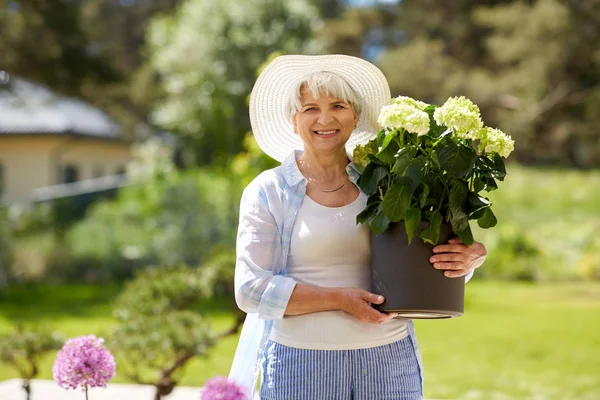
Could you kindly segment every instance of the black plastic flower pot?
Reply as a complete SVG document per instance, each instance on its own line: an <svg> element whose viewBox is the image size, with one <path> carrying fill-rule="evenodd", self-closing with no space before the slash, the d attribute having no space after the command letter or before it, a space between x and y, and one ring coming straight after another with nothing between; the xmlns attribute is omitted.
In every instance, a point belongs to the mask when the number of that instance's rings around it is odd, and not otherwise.
<svg viewBox="0 0 600 400"><path fill-rule="evenodd" d="M417 235L428 226L428 222L423 222L409 246L403 221L391 225L387 231L379 235L371 234L372 292L385 296L385 302L374 307L383 312L391 312L398 313L402 318L421 319L436 319L457 317L464 313L464 291L465 281L464 277L456 278L449 278L444 276L444 271L435 269L429 260L433 253L433 245L423 242ZM441 225L439 243L445 243L454 236L450 223Z"/></svg>

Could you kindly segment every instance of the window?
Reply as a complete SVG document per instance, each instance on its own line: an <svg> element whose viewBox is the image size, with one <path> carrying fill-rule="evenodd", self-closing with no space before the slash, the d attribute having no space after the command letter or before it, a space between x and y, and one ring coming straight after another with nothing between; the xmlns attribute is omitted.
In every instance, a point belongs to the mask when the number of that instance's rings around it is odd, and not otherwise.
<svg viewBox="0 0 600 400"><path fill-rule="evenodd" d="M63 170L63 180L62 178L63 183L70 183L77 182L79 179L79 172L77 167L73 165L66 165Z"/></svg>

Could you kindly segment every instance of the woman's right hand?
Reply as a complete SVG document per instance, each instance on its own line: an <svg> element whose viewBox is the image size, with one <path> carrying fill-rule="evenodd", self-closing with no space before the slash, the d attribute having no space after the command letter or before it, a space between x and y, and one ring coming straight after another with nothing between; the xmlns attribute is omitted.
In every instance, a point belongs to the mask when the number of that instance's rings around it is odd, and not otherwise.
<svg viewBox="0 0 600 400"><path fill-rule="evenodd" d="M372 323L383 323L398 316L394 313L382 313L372 307L369 303L380 304L384 302L384 297L359 288L339 288L339 295L340 309L352 315L360 321Z"/></svg>

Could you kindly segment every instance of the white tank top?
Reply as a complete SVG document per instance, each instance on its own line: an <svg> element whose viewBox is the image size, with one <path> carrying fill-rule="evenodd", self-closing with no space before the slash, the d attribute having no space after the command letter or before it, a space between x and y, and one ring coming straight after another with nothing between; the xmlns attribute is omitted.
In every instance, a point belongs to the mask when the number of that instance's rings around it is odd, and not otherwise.
<svg viewBox="0 0 600 400"><path fill-rule="evenodd" d="M356 216L365 208L367 199L362 192L355 201L343 207L326 207L305 196L298 212L293 229L288 260L287 275L302 283L326 287L356 287L371 291L370 251L369 228L365 225L356 225ZM327 311L295 316L287 316L275 321L270 339L278 343L295 348L333 350L345 350L374 347L391 343L408 336L406 320L393 320L380 324L362 322L344 311Z"/></svg>

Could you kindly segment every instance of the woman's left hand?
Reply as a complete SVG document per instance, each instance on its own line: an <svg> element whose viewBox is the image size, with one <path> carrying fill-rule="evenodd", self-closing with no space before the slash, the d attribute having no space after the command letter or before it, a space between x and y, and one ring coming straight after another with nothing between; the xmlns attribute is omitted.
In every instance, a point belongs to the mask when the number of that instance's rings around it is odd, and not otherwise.
<svg viewBox="0 0 600 400"><path fill-rule="evenodd" d="M451 278L461 277L468 274L478 267L482 265L486 258L487 254L485 246L481 243L475 241L470 245L464 244L461 239L457 237L449 240L448 244L444 244L438 245L433 248L434 254L430 259L430 261L436 269L445 270L444 275Z"/></svg>

